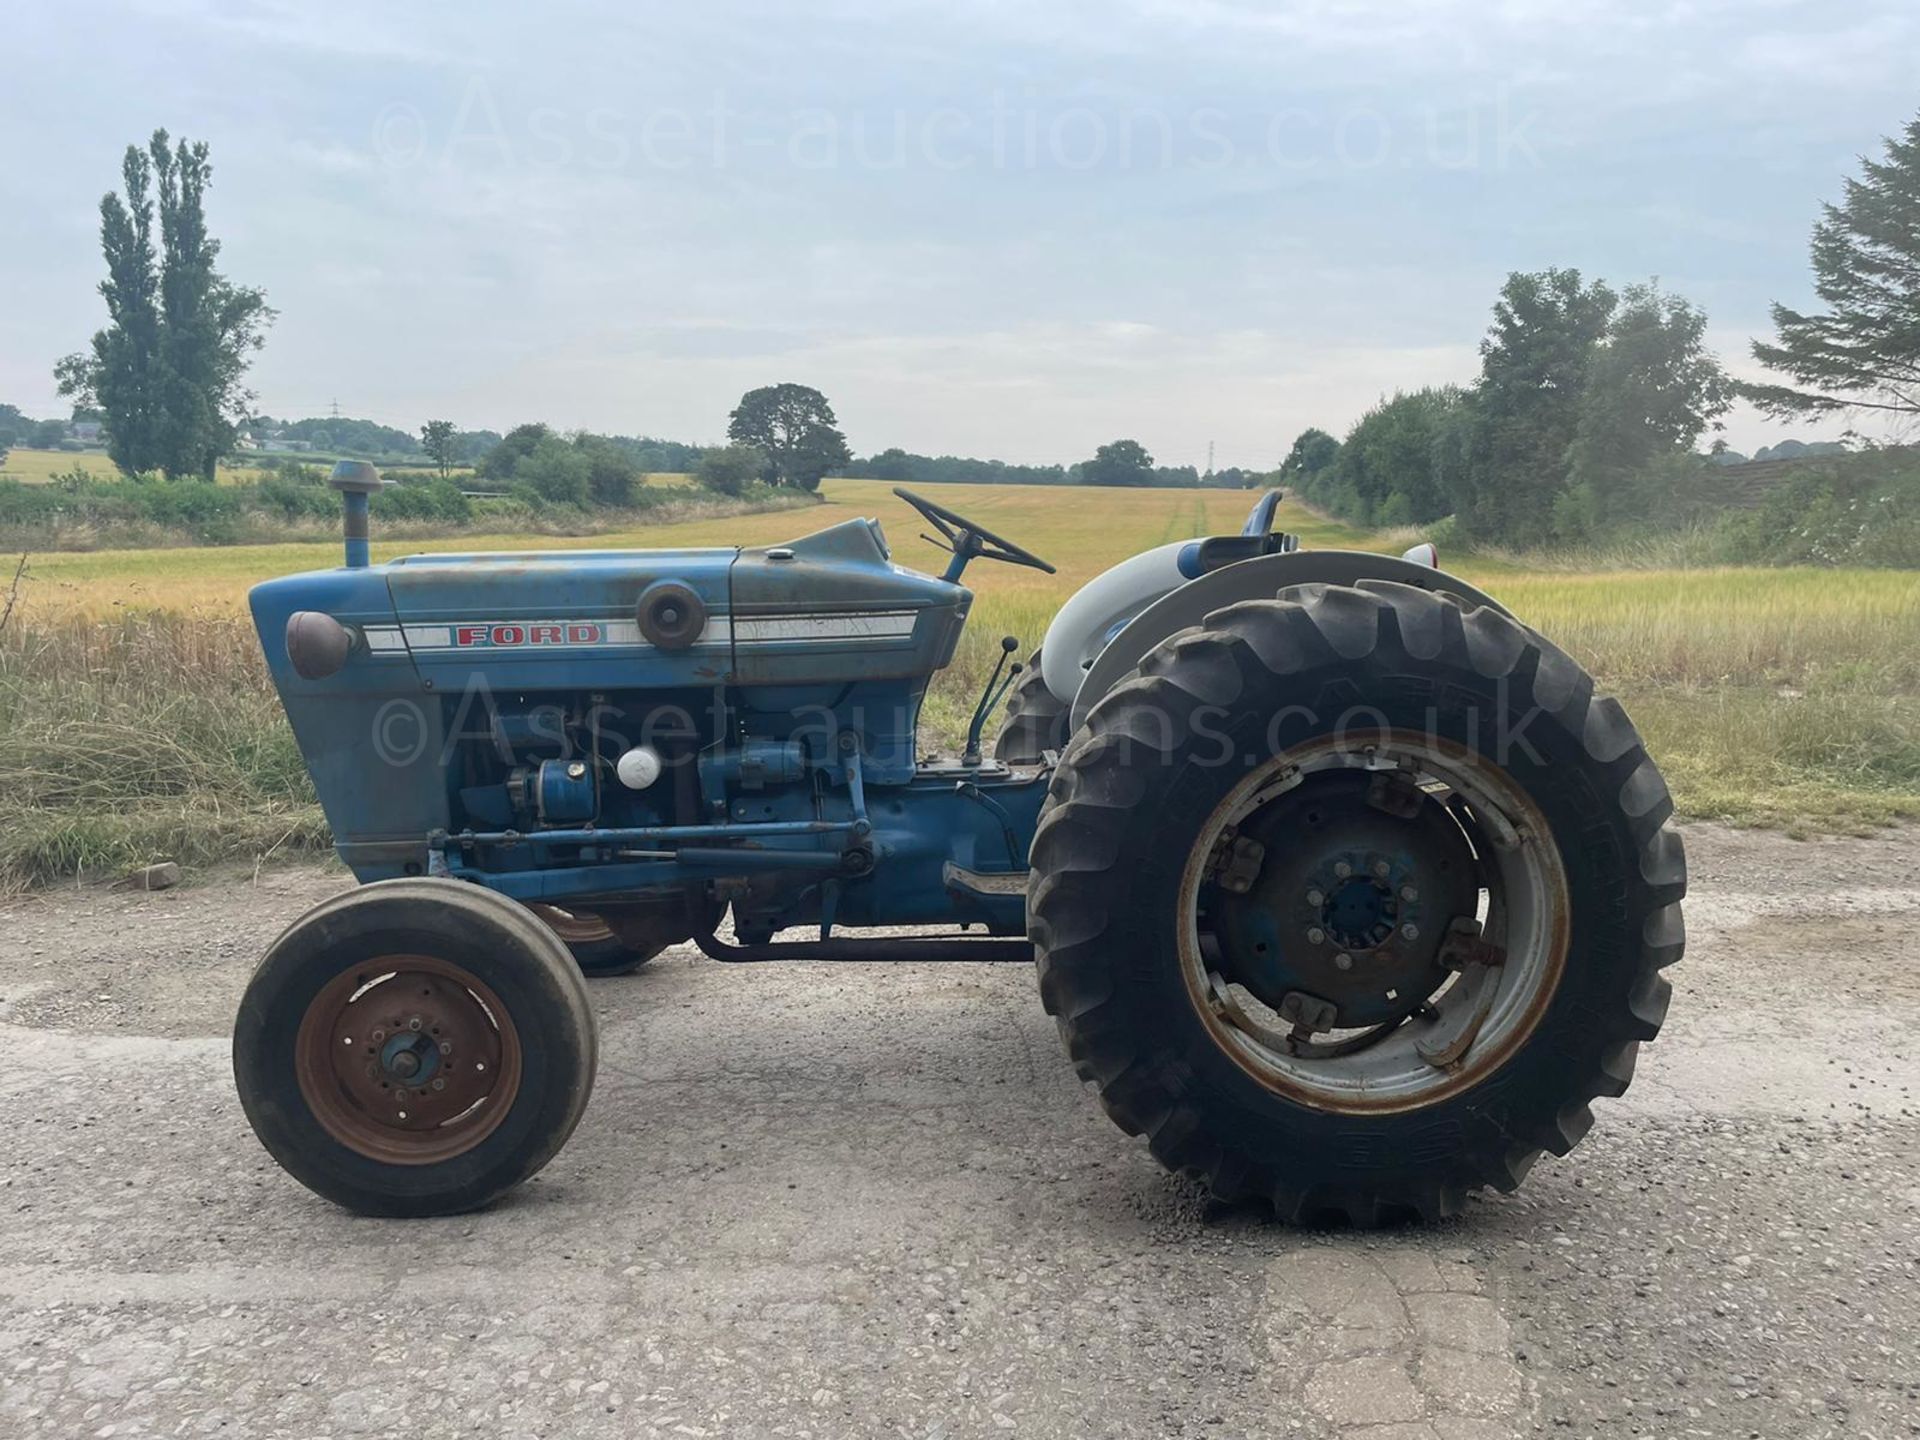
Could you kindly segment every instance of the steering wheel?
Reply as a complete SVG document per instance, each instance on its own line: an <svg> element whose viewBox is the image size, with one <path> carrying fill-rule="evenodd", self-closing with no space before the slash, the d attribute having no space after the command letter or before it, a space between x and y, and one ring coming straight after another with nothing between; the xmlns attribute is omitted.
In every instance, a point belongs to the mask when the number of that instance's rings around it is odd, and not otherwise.
<svg viewBox="0 0 1920 1440"><path fill-rule="evenodd" d="M955 581L967 563L975 557L1039 569L1047 574L1056 573L1056 567L1027 550L971 521L950 509L903 488L895 487L893 493L917 510L939 533L939 540L931 535L923 535L929 542L955 555L944 578Z"/></svg>

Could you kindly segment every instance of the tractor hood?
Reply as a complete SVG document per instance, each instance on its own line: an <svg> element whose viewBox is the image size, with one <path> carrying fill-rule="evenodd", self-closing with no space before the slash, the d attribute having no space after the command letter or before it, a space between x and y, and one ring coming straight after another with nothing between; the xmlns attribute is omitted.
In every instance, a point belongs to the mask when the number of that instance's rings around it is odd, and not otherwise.
<svg viewBox="0 0 1920 1440"><path fill-rule="evenodd" d="M400 643L424 678L442 689L481 680L495 689L518 686L710 684L728 677L732 663L728 574L738 551L732 547L649 551L560 551L407 556L384 566L398 634L382 637L368 631L369 645ZM651 642L641 630L639 600L655 586L670 586L686 613L704 612L704 623L669 647Z"/></svg>
<svg viewBox="0 0 1920 1440"><path fill-rule="evenodd" d="M341 680L302 681L287 664L284 625L295 610L319 611L353 628L358 641L347 667L410 665L422 686L448 694L476 684L494 689L701 687L717 684L813 685L925 676L949 661L972 597L969 590L892 565L877 522L852 519L783 545L652 550L599 550L413 555L372 567L291 576L256 587L250 599L263 643L283 692L338 688Z"/></svg>

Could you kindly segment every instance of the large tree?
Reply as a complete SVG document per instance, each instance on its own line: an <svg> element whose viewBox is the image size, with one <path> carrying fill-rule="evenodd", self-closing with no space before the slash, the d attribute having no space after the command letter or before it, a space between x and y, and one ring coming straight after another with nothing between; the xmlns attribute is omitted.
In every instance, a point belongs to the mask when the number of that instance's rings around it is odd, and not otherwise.
<svg viewBox="0 0 1920 1440"><path fill-rule="evenodd" d="M1396 394L1369 409L1349 432L1323 482L1323 496L1338 515L1367 524L1402 525L1435 521L1449 512L1450 503L1436 481L1435 452L1463 401L1459 389L1448 386Z"/></svg>
<svg viewBox="0 0 1920 1440"><path fill-rule="evenodd" d="M1886 139L1884 160L1863 159L1860 178L1846 178L1841 203L1823 205L1823 218L1813 230L1811 253L1816 292L1828 309L1807 315L1779 303L1771 307L1777 340L1755 342L1751 351L1760 362L1788 377L1790 383L1741 385L1741 394L1775 416L1789 417L1866 409L1920 417L1920 118L1913 120L1898 138Z"/></svg>
<svg viewBox="0 0 1920 1440"><path fill-rule="evenodd" d="M1452 462L1443 466L1454 510L1473 533L1517 543L1535 543L1551 536L1555 503L1565 487L1567 457L1576 433L1589 368L1615 309L1616 295L1603 281L1586 283L1577 269L1510 274L1495 307L1493 324L1481 345L1482 375L1446 444L1456 452Z"/></svg>
<svg viewBox="0 0 1920 1440"><path fill-rule="evenodd" d="M1339 455L1340 441L1327 432L1316 427L1309 427L1297 436L1279 469L1280 478L1285 482L1311 490L1314 480L1332 466Z"/></svg>
<svg viewBox="0 0 1920 1440"><path fill-rule="evenodd" d="M530 422L515 427L488 449L477 466L481 475L488 480L509 480L513 478L520 462L528 457L545 442L555 438L552 429L542 422Z"/></svg>
<svg viewBox="0 0 1920 1440"><path fill-rule="evenodd" d="M430 420L420 428L420 438L422 449L435 463L441 476L446 477L457 460L457 431L453 422L445 420Z"/></svg>
<svg viewBox="0 0 1920 1440"><path fill-rule="evenodd" d="M1081 480L1084 484L1100 486L1144 486L1154 484L1155 478L1153 457L1139 442L1129 439L1120 439L1098 447L1095 456L1080 467Z"/></svg>
<svg viewBox="0 0 1920 1440"><path fill-rule="evenodd" d="M212 477L219 457L230 449L250 395L243 386L246 367L273 315L260 290L231 284L215 269L220 246L207 230L203 203L211 172L206 143L173 142L164 129L155 131L145 152L129 145L122 163L125 197L109 192L101 201L101 238L108 274L100 289L109 311L109 326L95 334L89 350L68 356L55 367L61 391L82 406L98 406L105 414L110 456L125 470ZM153 237L156 215L159 223L158 251Z"/></svg>
<svg viewBox="0 0 1920 1440"><path fill-rule="evenodd" d="M1731 385L1717 358L1704 347L1705 315L1683 299L1648 285L1627 286L1604 341L1591 361L1581 398L1574 439L1568 451L1568 482L1580 512L1574 517L1580 529L1622 518L1646 498L1635 494L1639 480L1658 473L1655 462L1691 448L1731 405Z"/></svg>
<svg viewBox="0 0 1920 1440"><path fill-rule="evenodd" d="M813 491L832 470L849 464L852 457L829 402L821 392L801 384L785 383L749 390L729 417L728 436L734 443L756 447L766 458L768 481Z"/></svg>

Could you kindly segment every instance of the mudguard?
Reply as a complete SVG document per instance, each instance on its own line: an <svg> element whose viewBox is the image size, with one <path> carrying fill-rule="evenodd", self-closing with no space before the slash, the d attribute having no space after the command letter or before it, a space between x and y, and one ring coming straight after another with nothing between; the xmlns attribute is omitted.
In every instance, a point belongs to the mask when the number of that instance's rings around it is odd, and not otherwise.
<svg viewBox="0 0 1920 1440"><path fill-rule="evenodd" d="M1242 561L1185 582L1145 607L1105 644L1070 695L1061 695L1052 665L1045 670L1048 685L1062 701L1071 698L1071 726L1078 730L1097 701L1135 669L1142 657L1163 640L1182 630L1201 624L1209 613L1246 600L1270 599L1283 587L1314 583L1352 585L1363 580L1392 581L1455 597L1469 609L1486 606L1502 614L1510 614L1497 600L1464 581L1423 564L1367 552L1328 550L1275 554ZM1052 659L1052 638L1048 638L1046 659Z"/></svg>

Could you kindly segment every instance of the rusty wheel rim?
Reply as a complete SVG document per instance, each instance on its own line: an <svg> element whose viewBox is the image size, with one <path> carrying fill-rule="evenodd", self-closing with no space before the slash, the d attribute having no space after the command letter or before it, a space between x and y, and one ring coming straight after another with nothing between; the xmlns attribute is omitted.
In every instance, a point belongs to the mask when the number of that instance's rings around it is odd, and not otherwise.
<svg viewBox="0 0 1920 1440"><path fill-rule="evenodd" d="M615 938L613 930L601 916L591 912L571 912L552 905L536 904L529 907L562 941L570 945L587 945L609 941Z"/></svg>
<svg viewBox="0 0 1920 1440"><path fill-rule="evenodd" d="M470 1152L497 1129L511 1109L523 1075L522 1046L509 1014L491 989L459 965L432 955L391 955L372 960L335 977L310 1003L295 1036L295 1065L299 1089L313 1115L332 1138L368 1159L395 1164L433 1164Z"/></svg>
<svg viewBox="0 0 1920 1440"><path fill-rule="evenodd" d="M1567 877L1549 824L1519 782L1498 765L1444 737L1389 729L1324 737L1292 749L1250 772L1226 795L1204 826L1182 876L1178 950L1187 991L1209 1033L1232 1060L1263 1086L1309 1107L1344 1114L1382 1114L1418 1109L1451 1098L1497 1072L1533 1034L1558 988L1571 943ZM1467 800L1482 826L1498 838L1480 837L1485 937L1505 958L1473 985L1455 982L1428 1002L1433 1035L1454 1037L1453 1046L1423 1046L1420 1022L1386 1025L1325 1044L1302 1044L1300 1028L1289 1033L1285 1017L1251 1013L1243 994L1217 971L1203 940L1198 914L1211 851L1236 820L1313 774L1350 769L1404 771L1423 788Z"/></svg>

